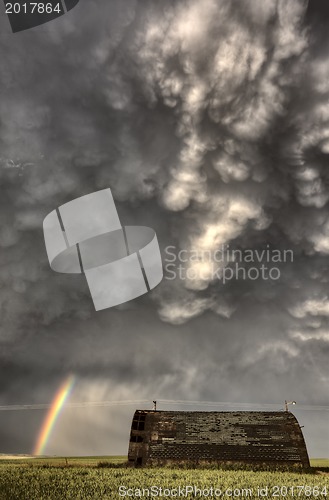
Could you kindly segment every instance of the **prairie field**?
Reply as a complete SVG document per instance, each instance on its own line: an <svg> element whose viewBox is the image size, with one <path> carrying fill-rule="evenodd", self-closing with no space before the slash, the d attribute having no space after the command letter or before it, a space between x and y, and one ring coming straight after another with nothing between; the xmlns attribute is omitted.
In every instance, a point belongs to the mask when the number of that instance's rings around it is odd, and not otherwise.
<svg viewBox="0 0 329 500"><path fill-rule="evenodd" d="M329 459L314 459L311 463L312 469L307 473L271 471L205 469L159 468L128 468L123 465L127 457L54 457L50 458L18 458L14 460L0 459L0 500L63 500L139 498L221 498L225 499L236 498L276 498L299 499L318 498L322 500L329 499Z"/></svg>

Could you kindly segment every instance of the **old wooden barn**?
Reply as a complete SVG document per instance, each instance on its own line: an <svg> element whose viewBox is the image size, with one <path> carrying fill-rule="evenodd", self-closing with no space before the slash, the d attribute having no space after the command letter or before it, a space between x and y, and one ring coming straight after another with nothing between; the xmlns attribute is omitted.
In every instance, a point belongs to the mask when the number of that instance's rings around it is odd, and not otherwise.
<svg viewBox="0 0 329 500"><path fill-rule="evenodd" d="M295 416L290 412L257 412L239 411L235 412L171 411L137 410L134 415L131 429L128 456L129 464L137 466L156 466L170 463L205 464L234 462L243 463L281 465L299 465L304 468L309 467L309 459L301 428Z"/></svg>

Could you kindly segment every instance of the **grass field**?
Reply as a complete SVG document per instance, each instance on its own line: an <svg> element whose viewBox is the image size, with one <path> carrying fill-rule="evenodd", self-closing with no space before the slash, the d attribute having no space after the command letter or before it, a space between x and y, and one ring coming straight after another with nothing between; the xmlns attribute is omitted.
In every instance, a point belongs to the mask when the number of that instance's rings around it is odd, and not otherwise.
<svg viewBox="0 0 329 500"><path fill-rule="evenodd" d="M311 467L318 468L329 468L329 459L325 458L313 458L315 459L310 459Z"/></svg>
<svg viewBox="0 0 329 500"><path fill-rule="evenodd" d="M158 468L133 469L118 466L126 461L126 457L53 457L51 458L0 460L0 500L92 500L130 498L224 498L273 498L302 499L317 498L322 500L329 499L329 459L315 459L310 462L313 468L311 473L235 471L226 470Z"/></svg>
<svg viewBox="0 0 329 500"><path fill-rule="evenodd" d="M127 456L107 456L73 457L59 457L23 458L17 457L14 459L1 458L0 454L0 472L2 467L7 465L14 466L31 466L35 467L39 466L45 468L46 466L55 467L67 466L88 467L94 467L102 462L106 462L110 464L124 464L127 460Z"/></svg>

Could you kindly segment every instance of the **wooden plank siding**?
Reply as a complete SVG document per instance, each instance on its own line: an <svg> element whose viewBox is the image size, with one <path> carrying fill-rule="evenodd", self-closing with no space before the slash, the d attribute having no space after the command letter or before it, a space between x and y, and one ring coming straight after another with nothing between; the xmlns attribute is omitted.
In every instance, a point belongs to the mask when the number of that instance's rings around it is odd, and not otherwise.
<svg viewBox="0 0 329 500"><path fill-rule="evenodd" d="M306 468L310 466L306 446L300 426L295 416L290 412L236 412L168 411L136 410L133 417L128 454L129 464L137 466L161 466L169 463L204 464L235 462L239 463L297 465Z"/></svg>

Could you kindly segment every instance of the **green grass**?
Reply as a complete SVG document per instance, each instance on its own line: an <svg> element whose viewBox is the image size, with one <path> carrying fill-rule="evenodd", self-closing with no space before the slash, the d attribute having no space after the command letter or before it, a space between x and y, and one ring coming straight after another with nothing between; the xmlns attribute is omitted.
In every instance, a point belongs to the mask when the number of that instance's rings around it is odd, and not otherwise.
<svg viewBox="0 0 329 500"><path fill-rule="evenodd" d="M258 495L258 488L267 488L265 498L308 499L312 498L327 499L329 494L328 475L273 472L267 472L177 469L171 468L141 469L119 468L75 467L67 467L51 465L44 467L32 464L23 466L17 466L3 465L0 470L0 500L99 500L129 498L137 498L141 489L149 489L155 487L169 490L174 488L192 486L201 489L220 488L223 493L228 489L232 494L234 490L238 493L229 498L263 498ZM125 497L119 495L119 487L124 487L121 491L133 494ZM195 498L191 493L181 498ZM228 499L229 495L222 494L222 499ZM163 494L162 498L169 497ZM129 492L127 488L133 488ZM148 498L147 493L144 498ZM273 495L278 492L278 496Z"/></svg>
<svg viewBox="0 0 329 500"><path fill-rule="evenodd" d="M213 487L219 488L223 491L236 489L239 495L234 495L229 498L262 498L258 493L258 488L267 488L265 499L285 498L298 500L316 498L323 500L329 500L329 474L322 471L329 465L329 459L314 459L310 462L314 468L312 473L280 472L267 472L239 470L181 469L167 467L134 469L125 467L126 456L105 457L50 457L31 459L0 460L0 500L99 500L127 498L138 498L139 489L155 487L169 489L194 485L201 490ZM119 486L133 488L135 496L119 496ZM221 497L226 500L230 497L223 493ZM190 494L181 498L196 498ZM319 472L315 471L317 467L321 468ZM103 463L107 467L99 467ZM208 498L220 498L215 496Z"/></svg>
<svg viewBox="0 0 329 500"><path fill-rule="evenodd" d="M29 458L1 459L0 457L0 468L5 465L18 466L26 465L27 466L55 466L71 466L92 467L97 466L99 462L108 462L112 464L118 464L123 463L127 461L127 456L101 456L79 457L59 457L43 457Z"/></svg>
<svg viewBox="0 0 329 500"><path fill-rule="evenodd" d="M328 468L329 470L329 459L327 458L312 458L314 459L310 459L311 467L319 468Z"/></svg>

